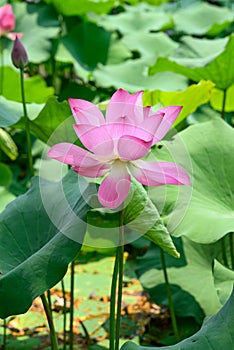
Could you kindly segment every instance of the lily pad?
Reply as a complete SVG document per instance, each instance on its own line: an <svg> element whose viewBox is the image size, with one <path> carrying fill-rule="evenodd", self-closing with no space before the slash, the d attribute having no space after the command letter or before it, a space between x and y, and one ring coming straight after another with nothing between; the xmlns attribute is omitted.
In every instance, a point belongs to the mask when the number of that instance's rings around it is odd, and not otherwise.
<svg viewBox="0 0 234 350"><path fill-rule="evenodd" d="M107 60L108 50L110 43L111 33L93 23L87 22L81 22L72 28L66 36L58 40L61 42L69 52L73 58L87 70L93 70L96 66L98 62L105 64Z"/></svg>
<svg viewBox="0 0 234 350"><path fill-rule="evenodd" d="M180 45L168 37L169 36L162 32L156 33L132 32L134 33L127 34L123 37L123 41L130 50L139 52L141 56L145 58L149 57L153 63L155 58L159 56L167 56L173 52L173 51Z"/></svg>
<svg viewBox="0 0 234 350"><path fill-rule="evenodd" d="M162 148L155 151L155 157L163 160L170 159L169 153L175 157L176 161L190 173L192 184L192 195L189 191L188 187L183 188L183 196L180 201L179 205L175 205L178 197L178 189L169 185L167 190L159 187L152 188L150 196L157 208L161 208L162 214L169 230L174 236L178 237L183 235L195 242L206 244L216 242L228 233L234 231L234 178L232 175L234 171L234 163L233 159L234 147L233 139L234 137L234 130L220 118L216 120L193 125L176 135L171 141L162 143ZM181 152L181 145L187 150L187 160L184 152ZM192 165L192 171L188 167L188 159L190 158Z"/></svg>
<svg viewBox="0 0 234 350"><path fill-rule="evenodd" d="M201 80L209 80L216 84L216 87L222 90L225 90L233 84L234 76L233 52L234 48L234 35L230 35L229 39L227 43L223 52L217 52L212 56L211 54L207 57L202 57L198 55L194 58L184 58L172 57L168 58L160 57L156 62L150 69L149 73L152 75L159 72L166 71L173 71L184 75L190 79L197 82Z"/></svg>
<svg viewBox="0 0 234 350"><path fill-rule="evenodd" d="M172 22L169 14L161 10L156 7L148 6L142 6L141 4L137 6L126 6L126 11L119 14L111 15L105 15L98 17L93 18L98 24L110 31L117 30L124 35L137 32L139 33L153 31L157 31L165 27L168 28L172 26Z"/></svg>
<svg viewBox="0 0 234 350"><path fill-rule="evenodd" d="M0 239L1 243L0 248L0 267L1 271L0 280L0 295L2 302L0 308L0 317L4 318L10 315L24 313L30 306L33 300L60 281L65 274L70 261L72 261L81 248L81 244L69 238L65 233L69 231L71 235L77 233L77 224L71 216L71 209L83 221L89 208L82 198L73 173L69 173L63 180L63 187L64 193L58 190L61 188L61 182L53 183L46 180L35 178L32 179L32 186L27 193L19 197L9 204L5 210L0 214ZM54 225L52 221L52 212L55 211L58 213L59 207L64 196L69 194L69 200L63 208L63 212L59 212L61 223L59 227ZM85 232L85 222L79 228L80 239ZM48 211L48 202L52 211ZM48 198L45 198L45 193L47 193ZM44 205L47 200L47 207ZM44 193L44 198L40 197Z"/></svg>
<svg viewBox="0 0 234 350"><path fill-rule="evenodd" d="M217 6L205 3L199 3L201 4L196 4L185 9L180 9L174 14L173 18L175 25L175 30L184 32L188 34L198 35L202 35L206 34L212 36L217 35L227 28L232 22L234 18L233 13L227 8Z"/></svg>
<svg viewBox="0 0 234 350"><path fill-rule="evenodd" d="M234 272L229 270L224 267L220 267L220 271L213 271L214 259L219 255L221 248L220 242L208 245L198 244L193 242L186 238L182 237L182 239L175 241L176 246L181 255L183 260L173 258L165 255L167 263L167 271L172 290L172 296L176 314L181 317L194 317L199 324L205 315L212 315L218 311L229 296L230 295L234 277ZM156 303L169 305L166 295L165 283L160 256L160 252L157 246L152 245L143 257L139 258L136 267L136 273L143 287L150 295ZM220 274L221 270L226 283L226 284L220 282ZM204 278L201 278L201 273Z"/></svg>
<svg viewBox="0 0 234 350"><path fill-rule="evenodd" d="M152 77L149 77L146 72L147 68L147 60L143 59L139 59L135 60L130 60L126 62L120 64L103 66L105 65L99 65L97 69L93 73L94 79L97 85L105 88L109 87L113 87L117 89L121 87L122 88L127 90L130 92L136 92L143 89L149 90L153 90L158 89L169 91L174 90L178 90L183 89L187 87L187 79L180 75L175 73L168 72L160 73Z"/></svg>

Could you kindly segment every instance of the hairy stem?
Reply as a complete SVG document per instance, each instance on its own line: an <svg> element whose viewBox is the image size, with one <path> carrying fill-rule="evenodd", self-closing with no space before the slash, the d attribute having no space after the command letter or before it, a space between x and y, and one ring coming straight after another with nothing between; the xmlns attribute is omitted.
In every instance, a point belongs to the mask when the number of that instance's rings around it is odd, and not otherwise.
<svg viewBox="0 0 234 350"><path fill-rule="evenodd" d="M52 350L59 350L58 345L58 343L57 338L53 321L50 308L46 298L45 294L43 294L40 296L42 301L45 312L47 319L50 331L51 347Z"/></svg>
<svg viewBox="0 0 234 350"><path fill-rule="evenodd" d="M30 122L28 117L26 103L25 99L24 82L24 73L23 69L20 69L20 73L21 91L22 103L23 107L23 111L25 119L25 127L27 144L28 152L28 159L29 165L30 177L34 176L33 162L32 153L32 149L30 133Z"/></svg>
<svg viewBox="0 0 234 350"><path fill-rule="evenodd" d="M66 295L65 290L64 281L62 278L61 283L61 284L63 299L63 350L66 350Z"/></svg>
<svg viewBox="0 0 234 350"><path fill-rule="evenodd" d="M174 308L171 291L170 285L168 277L165 259L164 253L162 249L160 247L160 254L163 271L165 281L167 297L168 299L169 307L172 323L172 325L175 337L177 342L180 340L177 323L175 313Z"/></svg>
<svg viewBox="0 0 234 350"><path fill-rule="evenodd" d="M123 224L124 214L124 210L122 210L121 212L120 210L119 229L119 236L120 236L119 240L119 244L118 251L119 249L118 257L119 265L118 292L117 311L116 320L115 349L116 350L120 349L119 348L120 331L121 325L121 315L122 295L123 275L123 270L124 250L124 228Z"/></svg>
<svg viewBox="0 0 234 350"><path fill-rule="evenodd" d="M116 254L114 268L112 276L111 290L110 303L110 318L109 335L110 339L109 344L109 348L110 350L114 350L115 338L115 313L116 295L117 283L119 264L119 250L117 247Z"/></svg>
<svg viewBox="0 0 234 350"><path fill-rule="evenodd" d="M71 272L70 289L70 325L69 342L69 350L73 350L73 344L74 338L73 329L74 311L74 276L75 264L74 259L71 264Z"/></svg>

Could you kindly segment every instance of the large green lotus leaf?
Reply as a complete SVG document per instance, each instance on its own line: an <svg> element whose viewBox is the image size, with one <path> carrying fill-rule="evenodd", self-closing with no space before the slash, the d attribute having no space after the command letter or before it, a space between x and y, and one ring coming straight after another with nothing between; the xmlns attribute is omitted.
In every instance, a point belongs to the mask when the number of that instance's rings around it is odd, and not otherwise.
<svg viewBox="0 0 234 350"><path fill-rule="evenodd" d="M234 348L234 335L233 331L234 327L234 291L229 299L223 307L218 313L211 317L206 319L203 324L200 330L192 336L182 341L177 344L171 346L159 347L146 347L140 346L132 342L126 342L121 348L121 350L153 350L157 348L168 350L218 350L220 349L225 350L229 350Z"/></svg>
<svg viewBox="0 0 234 350"><path fill-rule="evenodd" d="M185 9L181 9L175 12L173 18L175 25L175 29L178 31L184 32L188 34L198 35L202 35L206 34L214 36L218 34L227 28L232 22L234 18L233 13L227 8L217 6L204 3L200 3L189 7Z"/></svg>
<svg viewBox="0 0 234 350"><path fill-rule="evenodd" d="M222 52L227 44L229 39L229 37L219 38L213 39L199 38L195 38L191 36L187 35L186 35L181 38L181 43L179 49L174 52L173 55L183 58L204 58L210 60L211 60Z"/></svg>
<svg viewBox="0 0 234 350"><path fill-rule="evenodd" d="M67 16L71 16L85 14L89 12L94 12L98 14L106 13L110 11L114 6L115 4L115 0L98 0L100 1L92 0L79 0L79 3L77 3L77 0L68 0L65 2L59 1L61 0L46 0L47 5L48 4L53 4L57 11L61 14Z"/></svg>
<svg viewBox="0 0 234 350"><path fill-rule="evenodd" d="M215 260L214 263L214 279L215 287L217 291L221 304L224 304L228 298L231 293L233 287L233 283L230 283L231 280L232 282L234 278L234 274L233 270L229 269L219 262L220 261ZM221 246L220 249L219 254L223 253L222 252Z"/></svg>
<svg viewBox="0 0 234 350"><path fill-rule="evenodd" d="M8 132L7 133L4 129L0 128L0 148L11 160L15 160L18 156L18 149L14 141Z"/></svg>
<svg viewBox="0 0 234 350"><path fill-rule="evenodd" d="M1 299L0 312L0 317L4 318L13 314L25 313L34 299L55 285L65 275L69 261L72 261L80 249L86 226L84 221L89 208L82 196L88 187L83 187L82 195L77 182L77 175L71 171L64 179L56 183L37 178L32 178L32 187L23 195L12 201L0 215L0 264L1 268L0 285L0 295Z"/></svg>
<svg viewBox="0 0 234 350"><path fill-rule="evenodd" d="M165 27L170 27L172 23L169 14L158 9L150 7L150 12L148 7L145 8L141 6L130 7L128 6L125 11L117 15L104 15L100 17L95 18L98 24L102 26L108 30L117 30L126 35L137 32L139 33L153 31L157 31Z"/></svg>
<svg viewBox="0 0 234 350"><path fill-rule="evenodd" d="M83 31L82 31L84 38L78 37L76 36L77 30L74 35L71 34L58 41L58 48L55 57L57 61L73 63L76 71L79 76L86 81L89 78L90 72L89 70L96 66L97 62L103 62L107 64L116 64L124 61L132 56L130 51L123 41L118 38L116 33L112 33L111 35L93 24L87 24L85 30L85 25L83 25ZM100 39L100 44L96 40L91 46L87 45L87 40L84 36L95 37L97 39L96 35L99 35ZM77 45L77 48L73 48L72 45ZM99 53L100 48L104 51ZM106 39L103 41L104 34ZM90 39L88 39L88 43L90 43ZM99 50L97 47L98 44Z"/></svg>
<svg viewBox="0 0 234 350"><path fill-rule="evenodd" d="M0 96L0 126L3 127L7 127L12 125L18 122L23 115L23 108L22 103L9 100L8 100L2 96ZM42 104L28 103L27 106L27 112L29 117L31 118L35 118L39 113L42 110L43 106Z"/></svg>
<svg viewBox="0 0 234 350"><path fill-rule="evenodd" d="M214 85L211 81L201 81L200 83L191 85L183 91L178 91L170 92L157 90L153 91L149 91L144 93L144 105L155 105L160 103L164 106L173 105L177 105L184 106L178 117L174 122L174 126L178 125L182 121L190 114L196 110L199 106L209 101Z"/></svg>
<svg viewBox="0 0 234 350"><path fill-rule="evenodd" d="M109 47L107 60L106 64L117 64L122 62L132 57L132 54L125 41L119 39L116 33L113 33L111 36L110 43Z"/></svg>
<svg viewBox="0 0 234 350"><path fill-rule="evenodd" d="M209 80L215 83L217 88L222 90L226 89L233 84L234 76L233 52L234 50L234 35L230 35L229 39L227 43L223 52L217 51L215 54L204 57L198 54L199 48L199 41L198 44L198 48L196 52L197 53L196 57L190 58L171 57L169 58L160 57L152 67L150 68L149 73L152 75L159 72L166 71L174 71L177 73L182 74L192 80L198 82L201 80ZM218 49L222 46L219 40Z"/></svg>
<svg viewBox="0 0 234 350"><path fill-rule="evenodd" d="M222 271L223 279L226 279L226 286L218 281L220 274L216 277L213 269L215 257L220 254L221 246L220 242L213 244L207 245L195 243L183 237L181 241L175 241L176 247L181 254L182 260L171 257L165 255L169 280L172 287L172 292L176 314L181 317L193 317L200 323L204 315L211 315L218 311L222 305L220 301L225 302L230 294L234 278L234 272L223 267ZM165 282L160 257L160 252L157 246L152 245L145 255L137 260L136 271L137 275L141 283L156 303L164 304L168 304L165 287Z"/></svg>
<svg viewBox="0 0 234 350"><path fill-rule="evenodd" d="M69 50L69 48L66 48L62 42L60 41L62 40L58 40L58 44L57 49L55 56L55 60L59 62L66 63L66 64L69 63L74 65L74 70L78 77L79 76L84 82L88 82L90 79L90 71L84 68L73 56Z"/></svg>
<svg viewBox="0 0 234 350"><path fill-rule="evenodd" d="M107 60L109 47L111 38L111 33L93 23L87 22L81 22L72 28L67 35L59 40L66 48L77 62L87 70L93 70L99 62L105 64Z"/></svg>
<svg viewBox="0 0 234 350"><path fill-rule="evenodd" d="M215 110L222 111L223 105L224 91L217 89L213 89L210 100L210 103L211 105ZM227 90L226 92L225 109L226 112L230 112L234 111L234 84L232 84Z"/></svg>
<svg viewBox="0 0 234 350"><path fill-rule="evenodd" d="M30 62L39 63L46 60L50 57L51 47L52 49L51 41L50 39L55 37L58 35L60 28L58 17L52 6L49 6L41 3L39 4L13 3L13 10L16 17L16 27L15 31L23 33L22 41L27 51Z"/></svg>
<svg viewBox="0 0 234 350"><path fill-rule="evenodd" d="M25 98L27 103L36 103L40 104L46 102L47 99L54 94L54 88L46 86L46 82L39 76L34 76L29 78L25 78L24 82L25 92ZM23 101L22 100L21 96L20 79L20 72L10 67L4 67L3 91L3 96L7 99L19 102Z"/></svg>
<svg viewBox="0 0 234 350"><path fill-rule="evenodd" d="M176 42L169 38L169 36L162 32L158 33L132 32L134 33L127 34L123 37L123 41L130 50L139 52L141 56L145 57L149 57L154 60L159 56L167 56L173 52L179 45Z"/></svg>
<svg viewBox="0 0 234 350"><path fill-rule="evenodd" d="M50 146L56 143L63 142L74 142L77 138L72 126L74 123L74 119L71 115L71 111L67 102L68 101L58 102L54 96L48 99L46 104L39 114L35 117L31 119L30 126L30 132L35 136L44 142L49 144ZM21 119L14 127L20 128L24 128L24 119Z"/></svg>
<svg viewBox="0 0 234 350"><path fill-rule="evenodd" d="M174 90L178 90L183 89L187 87L187 79L180 75L175 73L167 72L160 73L150 78L146 73L146 68L147 60L138 59L136 60L131 60L120 64L114 65L109 65L105 66L101 65L93 72L94 79L97 85L97 86L106 87L104 88L113 87L117 89L121 87L122 88L127 90L130 92L135 92L142 89L151 90L160 89L169 91Z"/></svg>
<svg viewBox="0 0 234 350"><path fill-rule="evenodd" d="M162 213L170 232L177 237L183 235L198 243L210 244L217 241L230 232L234 231L234 179L233 175L234 169L234 145L233 141L234 135L234 130L220 118L212 121L202 123L191 126L178 134L169 142L165 141L161 149L157 149L153 152L157 159L165 160L169 159L182 165L189 173L191 177L191 187L168 186L166 190L162 187L157 187L151 188L150 197ZM192 166L188 166L190 161Z"/></svg>

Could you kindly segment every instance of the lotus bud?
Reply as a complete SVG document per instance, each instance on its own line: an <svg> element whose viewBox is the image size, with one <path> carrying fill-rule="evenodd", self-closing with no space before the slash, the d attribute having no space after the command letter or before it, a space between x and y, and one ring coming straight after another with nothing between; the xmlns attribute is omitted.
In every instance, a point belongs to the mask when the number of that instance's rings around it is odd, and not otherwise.
<svg viewBox="0 0 234 350"><path fill-rule="evenodd" d="M12 51L11 55L12 61L15 67L18 68L22 69L26 67L28 63L28 58L27 53L23 45L18 37L16 35L16 37Z"/></svg>

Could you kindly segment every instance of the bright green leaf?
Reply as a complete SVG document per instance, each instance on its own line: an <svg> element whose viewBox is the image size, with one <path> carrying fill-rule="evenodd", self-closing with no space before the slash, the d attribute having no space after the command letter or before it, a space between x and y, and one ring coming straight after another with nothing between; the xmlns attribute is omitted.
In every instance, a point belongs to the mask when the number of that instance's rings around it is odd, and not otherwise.
<svg viewBox="0 0 234 350"><path fill-rule="evenodd" d="M113 8L115 4L115 0L98 0L100 1L92 0L79 0L79 6L77 6L77 0L68 0L64 2L60 0L46 0L46 3L51 4L53 4L58 12L63 15L67 16L71 16L85 14L89 12L94 12L99 14L108 12Z"/></svg>
<svg viewBox="0 0 234 350"><path fill-rule="evenodd" d="M25 98L27 103L35 103L40 104L46 102L47 99L54 94L54 89L51 87L47 87L44 79L39 76L34 76L29 78L25 78L24 87L25 85ZM3 96L7 99L19 102L23 101L22 100L21 94L20 79L20 72L10 67L4 67L3 92Z"/></svg>
<svg viewBox="0 0 234 350"><path fill-rule="evenodd" d="M164 106L175 105L184 106L178 117L174 123L174 126L178 125L182 121L190 114L196 110L199 106L209 101L214 85L211 81L201 81L200 83L191 85L184 91L180 91L170 92L157 90L144 93L144 105L155 105L160 103Z"/></svg>
<svg viewBox="0 0 234 350"><path fill-rule="evenodd" d="M210 101L211 105L215 110L222 111L223 105L224 93L225 92L218 89L213 89ZM225 110L226 112L230 112L234 111L234 84L233 84L227 89L226 93Z"/></svg>

